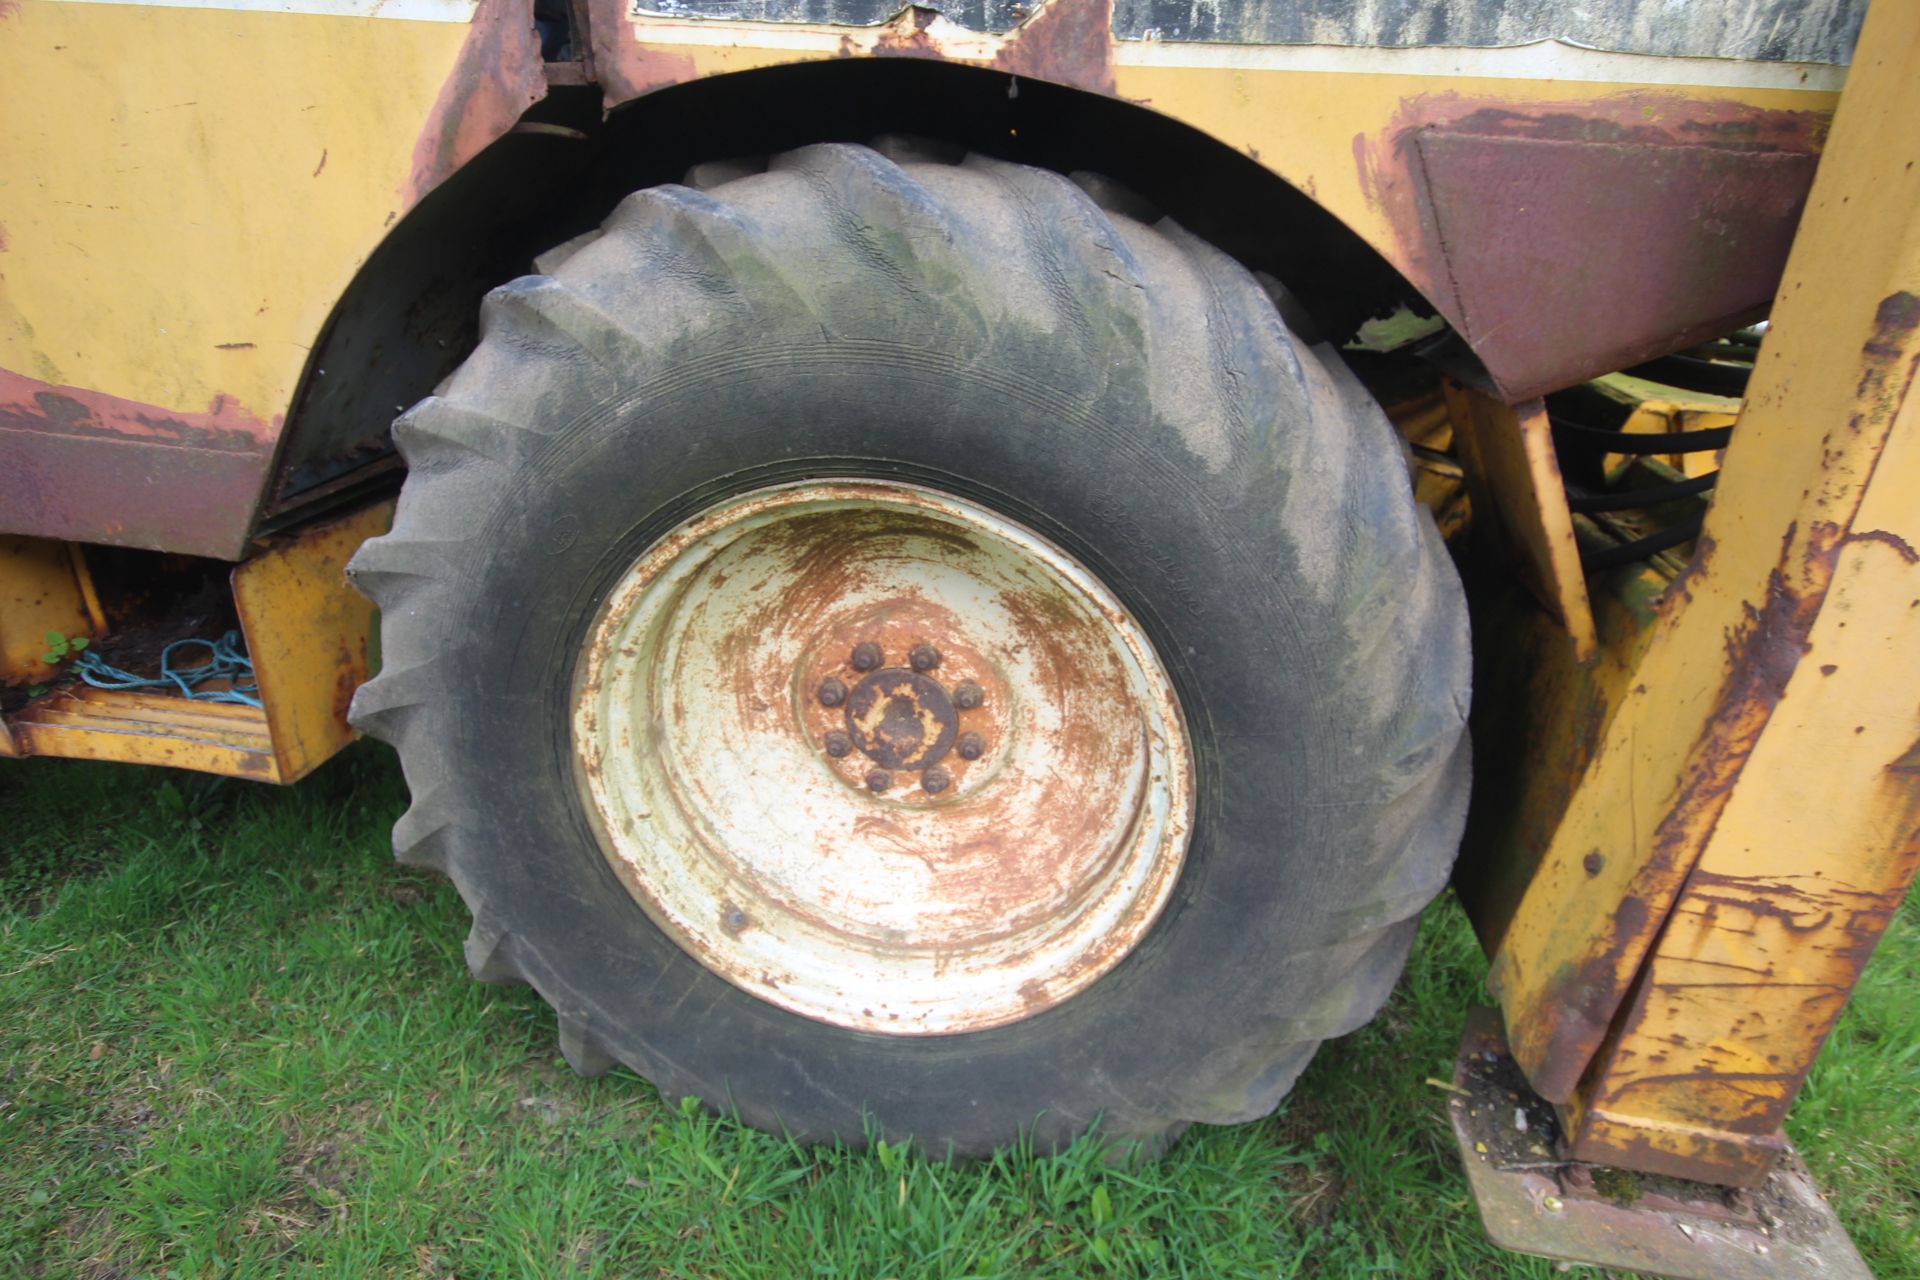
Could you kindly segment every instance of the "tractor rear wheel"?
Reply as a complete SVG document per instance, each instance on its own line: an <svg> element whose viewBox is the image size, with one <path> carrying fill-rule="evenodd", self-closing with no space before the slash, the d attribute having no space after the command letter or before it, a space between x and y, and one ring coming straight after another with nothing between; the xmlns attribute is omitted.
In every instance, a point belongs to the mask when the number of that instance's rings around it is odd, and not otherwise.
<svg viewBox="0 0 1920 1280"><path fill-rule="evenodd" d="M356 696L354 722L397 746L414 800L394 836L400 859L449 874L475 915L466 955L477 977L530 982L558 1011L562 1049L582 1072L623 1062L659 1086L810 1140L913 1137L935 1152L982 1153L1024 1133L1049 1149L1088 1129L1155 1144L1192 1122L1238 1122L1270 1111L1323 1039L1355 1029L1377 1010L1402 966L1421 910L1446 882L1466 795L1467 638L1461 592L1429 522L1415 506L1390 425L1330 349L1300 342L1244 268L1169 222L1135 222L1055 174L983 158L931 159L903 145L806 147L713 186L649 188L485 301L480 346L448 383L394 426L410 470L392 533L363 547L351 573L381 607L385 669Z"/></svg>

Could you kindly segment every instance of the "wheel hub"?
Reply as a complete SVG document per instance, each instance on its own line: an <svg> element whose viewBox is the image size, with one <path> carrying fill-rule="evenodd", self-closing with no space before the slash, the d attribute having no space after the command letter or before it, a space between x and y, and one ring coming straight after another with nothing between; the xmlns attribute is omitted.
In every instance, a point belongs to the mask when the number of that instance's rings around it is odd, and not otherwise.
<svg viewBox="0 0 1920 1280"><path fill-rule="evenodd" d="M972 504L910 485L847 481L770 488L718 505L666 535L640 558L604 604L581 661L572 725L583 793L608 861L650 918L709 969L774 1005L832 1024L894 1034L952 1033L1014 1022L1067 999L1116 965L1146 933L1176 883L1191 821L1191 752L1172 687L1139 626L1097 578L1036 534Z"/></svg>

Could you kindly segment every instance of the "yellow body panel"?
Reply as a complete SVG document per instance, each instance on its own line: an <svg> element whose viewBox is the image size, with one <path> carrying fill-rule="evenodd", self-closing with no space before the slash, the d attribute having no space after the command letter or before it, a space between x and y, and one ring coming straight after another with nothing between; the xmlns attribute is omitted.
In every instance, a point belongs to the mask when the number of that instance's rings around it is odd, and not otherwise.
<svg viewBox="0 0 1920 1280"><path fill-rule="evenodd" d="M267 436L277 431L316 336L352 275L408 205L407 187L416 145L468 34L466 24L319 16L311 14L23 0L0 19L0 237L0 368L60 386L85 388L183 413L204 413L221 400L237 404Z"/></svg>

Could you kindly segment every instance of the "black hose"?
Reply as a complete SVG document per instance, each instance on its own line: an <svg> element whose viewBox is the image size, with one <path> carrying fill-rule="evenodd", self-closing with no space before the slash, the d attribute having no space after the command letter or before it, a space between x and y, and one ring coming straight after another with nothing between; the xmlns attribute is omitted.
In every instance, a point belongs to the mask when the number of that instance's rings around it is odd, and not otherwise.
<svg viewBox="0 0 1920 1280"><path fill-rule="evenodd" d="M1750 365L1731 363L1685 355L1669 355L1624 370L1630 376L1683 389L1739 398L1745 395L1752 369Z"/></svg>
<svg viewBox="0 0 1920 1280"><path fill-rule="evenodd" d="M1580 555L1583 570L1590 573L1619 567L1646 559L1658 552L1697 538L1702 528L1702 519L1696 518L1636 540Z"/></svg>
<svg viewBox="0 0 1920 1280"><path fill-rule="evenodd" d="M1702 493L1716 484L1718 472L1671 483L1628 490L1594 493L1568 488L1567 499L1570 512L1587 513L1651 508L1666 502Z"/></svg>
<svg viewBox="0 0 1920 1280"><path fill-rule="evenodd" d="M1637 455L1670 454L1712 451L1726 447L1731 438L1732 427L1725 427L1653 434L1629 433L1593 427L1550 416L1550 423L1556 431L1564 432L1571 442L1599 447L1606 452Z"/></svg>

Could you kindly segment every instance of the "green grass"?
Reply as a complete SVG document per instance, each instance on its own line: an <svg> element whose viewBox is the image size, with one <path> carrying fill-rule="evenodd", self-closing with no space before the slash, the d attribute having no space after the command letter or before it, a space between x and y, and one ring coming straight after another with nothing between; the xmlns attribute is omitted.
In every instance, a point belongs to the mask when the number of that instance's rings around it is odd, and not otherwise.
<svg viewBox="0 0 1920 1280"><path fill-rule="evenodd" d="M1090 1141L1053 1160L1018 1152L959 1169L896 1150L804 1150L658 1095L627 1073L581 1082L557 1058L550 1013L529 991L470 983L459 955L467 916L451 888L393 867L386 833L404 798L390 754L363 745L293 790L76 761L32 761L0 767L0 1276L166 1277L171 1275L845 1277L1077 1276L1552 1276L1552 1264L1500 1254L1484 1241L1445 1126L1443 1095L1423 1082L1448 1071L1464 1008L1480 997L1481 960L1455 905L1437 906L1398 994L1374 1025L1324 1049L1279 1115L1237 1128L1195 1130L1158 1164L1118 1166ZM1911 901L1885 943L1798 1107L1791 1129L1880 1277L1920 1276L1920 1025L1920 915Z"/></svg>

